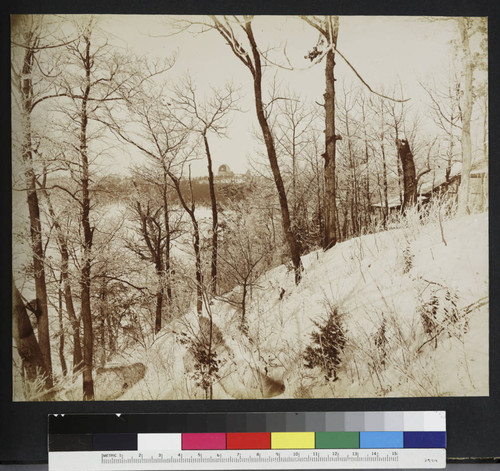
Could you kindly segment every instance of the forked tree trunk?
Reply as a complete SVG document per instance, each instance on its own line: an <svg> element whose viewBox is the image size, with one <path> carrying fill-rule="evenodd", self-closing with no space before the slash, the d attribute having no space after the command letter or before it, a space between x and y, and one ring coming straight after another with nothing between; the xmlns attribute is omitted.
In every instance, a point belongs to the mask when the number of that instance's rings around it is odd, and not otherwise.
<svg viewBox="0 0 500 471"><path fill-rule="evenodd" d="M44 188L42 192L45 198L50 216L55 229L61 258L61 280L63 291L66 310L71 323L73 336L73 375L83 368L83 361L81 345L80 324L80 319L78 318L74 307L72 290L69 275L69 253L66 235L65 234L57 219L49 194Z"/></svg>
<svg viewBox="0 0 500 471"><path fill-rule="evenodd" d="M26 308L19 291L16 286L12 282L13 307L13 315L12 334L22 361L24 371L28 380L33 382L39 376L44 377L46 387L50 388L51 386L43 355L33 330Z"/></svg>
<svg viewBox="0 0 500 471"><path fill-rule="evenodd" d="M52 368L47 297L45 270L44 262L45 258L42 240L42 229L38 196L36 188L36 177L33 165L31 119L33 104L33 85L32 80L33 64L35 60L35 49L31 47L26 47L22 72L21 86L22 102L22 126L23 130L22 157L25 167L25 177L27 192L27 199L29 214L31 247L33 254L33 267L37 304L40 314L37 320L38 326L38 344L42 353L48 378L47 385L52 387ZM32 34L27 41L29 45L33 40Z"/></svg>

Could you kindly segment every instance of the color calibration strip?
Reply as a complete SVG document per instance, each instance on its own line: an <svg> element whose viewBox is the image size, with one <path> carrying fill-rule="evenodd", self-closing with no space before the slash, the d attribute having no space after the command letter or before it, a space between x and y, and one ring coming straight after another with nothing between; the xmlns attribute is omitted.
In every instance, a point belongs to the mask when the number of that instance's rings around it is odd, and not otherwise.
<svg viewBox="0 0 500 471"><path fill-rule="evenodd" d="M304 412L268 413L144 414L62 415L49 417L49 470L61 471L72 462L73 470L76 463L82 464L82 469L100 471L125 470L138 470L145 465L150 469L240 469L280 469L401 468L405 467L436 468L445 466L446 431L445 413L440 411L399 412Z"/></svg>
<svg viewBox="0 0 500 471"><path fill-rule="evenodd" d="M368 412L307 412L197 413L147 414L70 414L48 415L49 434L54 435L60 434L129 433L181 433L276 432L358 432L381 431L401 432L418 431L446 431L445 411L404 411Z"/></svg>
<svg viewBox="0 0 500 471"><path fill-rule="evenodd" d="M304 432L236 433L128 434L51 435L49 439L49 451L130 451L163 450L175 451L192 450L263 450L310 449L370 449L437 448L446 448L446 432Z"/></svg>

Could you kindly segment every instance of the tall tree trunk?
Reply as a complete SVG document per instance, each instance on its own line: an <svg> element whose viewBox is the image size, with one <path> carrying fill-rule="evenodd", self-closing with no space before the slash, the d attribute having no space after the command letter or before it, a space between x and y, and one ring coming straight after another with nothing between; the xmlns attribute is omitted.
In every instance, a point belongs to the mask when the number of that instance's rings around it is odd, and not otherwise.
<svg viewBox="0 0 500 471"><path fill-rule="evenodd" d="M397 163L398 179L398 186L400 202L401 207L405 206L404 205L405 198L404 197L404 171L403 171L401 158L399 158Z"/></svg>
<svg viewBox="0 0 500 471"><path fill-rule="evenodd" d="M317 24L315 26L325 38L328 49L326 54L325 73L325 91L324 95L325 119L325 151L323 155L324 159L325 199L324 205L325 217L325 222L323 246L325 250L334 246L337 241L337 216L338 212L336 208L336 140L340 138L336 135L335 114L335 55L334 48L336 47L339 27L339 17L334 17L332 22L332 17L326 17L321 25Z"/></svg>
<svg viewBox="0 0 500 471"><path fill-rule="evenodd" d="M63 300L62 277L62 273L59 284L58 295L58 310L59 332L59 357L61 365L62 373L64 377L67 375L67 367L64 350L65 346L65 338L63 318Z"/></svg>
<svg viewBox="0 0 500 471"><path fill-rule="evenodd" d="M404 140L397 139L396 143L399 159L401 163L403 173L404 195L402 209L403 213L412 206L416 204L417 200L417 183L416 172L413 155L411 151L407 140L403 139Z"/></svg>
<svg viewBox="0 0 500 471"><path fill-rule="evenodd" d="M353 187L351 203L351 216L353 232L353 235L359 235L359 194L357 177L356 168L355 153L352 146L352 141L350 132L349 119L349 115L346 109L346 132L348 139L347 144L349 156L349 162L351 177L352 185Z"/></svg>
<svg viewBox="0 0 500 471"><path fill-rule="evenodd" d="M160 260L157 260L156 267L156 272L158 281L158 285L156 295L155 325L154 333L156 334L161 330L162 326L162 316L164 293L164 287L163 282L164 272L163 265ZM160 247L158 247L157 256L161 257Z"/></svg>
<svg viewBox="0 0 500 471"><path fill-rule="evenodd" d="M383 200L384 206L384 219L383 223L385 229L387 225L387 221L389 214L388 191L388 182L387 169L385 149L383 142L382 141L381 148L382 153L383 175L383 194L384 202Z"/></svg>
<svg viewBox="0 0 500 471"><path fill-rule="evenodd" d="M368 228L371 218L370 218L372 211L371 203L370 184L370 177L369 160L368 139L366 126L366 120L365 105L363 100L362 105L363 130L365 153L366 177L366 190L367 208L367 212L366 225Z"/></svg>
<svg viewBox="0 0 500 471"><path fill-rule="evenodd" d="M24 371L28 380L33 381L39 376L44 376L46 388L50 388L52 386L50 382L43 355L35 335L24 303L23 302L21 295L16 286L12 282L13 304L13 336L20 356L22 360Z"/></svg>
<svg viewBox="0 0 500 471"><path fill-rule="evenodd" d="M469 197L470 191L470 174L472 163L471 124L471 119L473 103L473 64L469 41L469 22L468 18L462 17L457 20L460 33L463 57L464 83L464 87L462 105L462 133L461 137L462 155L462 164L460 185L458 191L458 214L466 214L470 213Z"/></svg>
<svg viewBox="0 0 500 471"><path fill-rule="evenodd" d="M210 287L211 291L214 295L217 294L217 269L218 247L218 214L216 196L215 192L214 177L211 154L205 130L203 137L207 160L209 188L210 192L212 217L212 245L211 268L211 278Z"/></svg>
<svg viewBox="0 0 500 471"><path fill-rule="evenodd" d="M336 229L337 224L336 219L336 181L335 177L336 169L336 146L335 123L335 79L334 75L335 59L333 50L329 49L326 56L325 77L326 87L324 96L325 104L325 151L324 155L325 201L324 207L325 211L325 229L323 246L325 250L334 246L337 242ZM334 43L336 45L336 36Z"/></svg>
<svg viewBox="0 0 500 471"><path fill-rule="evenodd" d="M166 291L167 301L170 303L172 299L172 289L170 275L170 270L171 262L170 258L171 246L170 220L168 194L168 189L167 180L168 174L164 168L163 175L163 183L162 192L163 200L164 220L165 230L166 232L165 237L164 256L165 278Z"/></svg>
<svg viewBox="0 0 500 471"><path fill-rule="evenodd" d="M453 152L454 144L452 135L451 134L448 152L447 165L445 171L445 179L447 186L449 185L450 181L452 166L453 160Z"/></svg>
<svg viewBox="0 0 500 471"><path fill-rule="evenodd" d="M37 305L40 314L37 320L38 324L38 341L45 365L45 369L48 375L47 387L52 387L52 368L48 311L44 255L42 240L42 229L38 196L36 188L36 177L33 163L32 146L31 116L33 104L33 86L32 79L33 65L35 58L35 49L26 46L22 74L21 84L22 104L22 126L23 130L22 157L25 168L25 176L27 192L27 200L29 213L31 245L33 254L33 267ZM31 35L27 43L33 41Z"/></svg>
<svg viewBox="0 0 500 471"><path fill-rule="evenodd" d="M87 135L88 115L87 105L90 92L90 78L92 63L90 55L90 38L85 37L86 45L85 54L83 58L85 71L85 85L80 114L81 123L80 130L80 147L81 169L82 175L81 179L82 201L81 224L83 231L83 255L80 284L81 288L81 314L83 322L83 395L84 400L94 400L93 365L93 326L90 295L91 275L91 252L93 237L93 230L90 224L90 217L89 168Z"/></svg>
<svg viewBox="0 0 500 471"><path fill-rule="evenodd" d="M101 347L100 358L100 366L104 367L106 360L106 318L108 317L107 313L106 304L106 294L107 288L105 278L103 278L100 285L99 300L99 311L98 315L99 321L99 334Z"/></svg>
<svg viewBox="0 0 500 471"><path fill-rule="evenodd" d="M195 261L197 300L197 312L200 317L202 314L203 292L202 263L201 262L200 237L198 224L196 220L193 215L192 220L194 235L194 240L193 245L195 253Z"/></svg>
<svg viewBox="0 0 500 471"><path fill-rule="evenodd" d="M196 307L197 305L197 312L200 317L202 316L203 302L203 282L201 258L200 237L198 221L196 220L194 198L191 187L191 207L189 207L181 191L179 179L170 173L168 174L172 181L176 190L180 202L185 211L187 212L191 220L193 229L193 247L195 254L195 274L197 298ZM191 185L191 177L188 178Z"/></svg>
<svg viewBox="0 0 500 471"><path fill-rule="evenodd" d="M50 216L55 230L61 257L61 280L63 288L64 298L67 313L71 323L73 335L73 375L83 368L83 362L81 345L80 324L80 320L77 316L74 306L71 285L69 278L69 251L66 236L58 221L48 192L43 187L42 194L44 195Z"/></svg>
<svg viewBox="0 0 500 471"><path fill-rule="evenodd" d="M295 275L295 283L299 285L301 278L302 266L300 257L301 255L299 246L297 242L296 237L292 230L288 203L284 185L278 163L274 141L267 119L264 109L262 93L262 70L260 54L255 40L250 22L247 22L244 27L251 46L254 63L254 67L252 71L253 77L255 101L256 110L258 121L262 131L271 168L278 194L282 218L282 225L284 234L289 248Z"/></svg>
<svg viewBox="0 0 500 471"><path fill-rule="evenodd" d="M80 371L83 366L83 358L81 344L80 319L78 318L74 307L72 291L68 273L69 258L67 248L67 247L61 248L63 285L66 310L70 319L73 335L73 372L74 374Z"/></svg>

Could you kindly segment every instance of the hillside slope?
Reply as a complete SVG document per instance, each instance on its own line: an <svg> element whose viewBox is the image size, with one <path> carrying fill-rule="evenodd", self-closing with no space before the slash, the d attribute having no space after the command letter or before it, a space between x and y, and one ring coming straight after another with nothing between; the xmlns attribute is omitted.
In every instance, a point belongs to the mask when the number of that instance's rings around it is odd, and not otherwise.
<svg viewBox="0 0 500 471"><path fill-rule="evenodd" d="M302 282L295 287L292 272L282 265L264 274L251 294L247 310L247 330L242 332L238 310L219 300L208 306L214 322L213 345L219 365L218 378L213 386L213 399L274 397L278 398L451 396L488 395L488 224L487 213L444 221L442 233L438 223L421 224L415 219L402 228L367 235L338 244L330 250L313 252L303 257L304 270ZM199 333L198 320L193 311L165 328L151 348L124 354L122 361L143 363L148 366L145 377L128 390L120 399L161 399L206 398L203 390L197 383L200 378L195 359L186 345L179 343L182 331L195 338ZM328 381L322 368L305 368L304 351L311 342L311 332L316 331L333 309L341 315L341 325L346 340L338 370L338 381ZM204 323L200 332L207 332Z"/></svg>

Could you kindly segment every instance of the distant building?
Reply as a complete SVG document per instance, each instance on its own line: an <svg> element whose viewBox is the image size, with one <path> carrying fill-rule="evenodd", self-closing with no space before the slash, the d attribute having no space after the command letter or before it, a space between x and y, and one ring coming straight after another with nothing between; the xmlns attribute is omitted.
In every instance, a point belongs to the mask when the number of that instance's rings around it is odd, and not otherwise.
<svg viewBox="0 0 500 471"><path fill-rule="evenodd" d="M217 177L222 178L230 178L234 176L234 174L230 169L228 165L224 164L223 164L219 166L218 171Z"/></svg>
<svg viewBox="0 0 500 471"><path fill-rule="evenodd" d="M438 176L432 175L432 179L422 184L419 190L419 195L430 201L435 194L446 194L448 198L452 198L456 200L460 186L462 165L460 161L452 166L447 182L445 177L442 173ZM470 175L469 202L470 206L477 210L485 210L488 206L488 165L485 160L481 159L472 163Z"/></svg>
<svg viewBox="0 0 500 471"><path fill-rule="evenodd" d="M424 205L437 195L446 195L446 198L452 199L456 201L460 185L462 165L461 162L455 162L451 168L447 180L444 171L437 172L436 169L432 172L420 183L418 191L418 203ZM482 159L472 163L470 175L470 185L469 196L470 206L477 210L485 210L488 206L488 163ZM401 212L401 198L389 197L388 206L389 215ZM376 218L382 220L386 210L384 202L376 202L371 205Z"/></svg>

